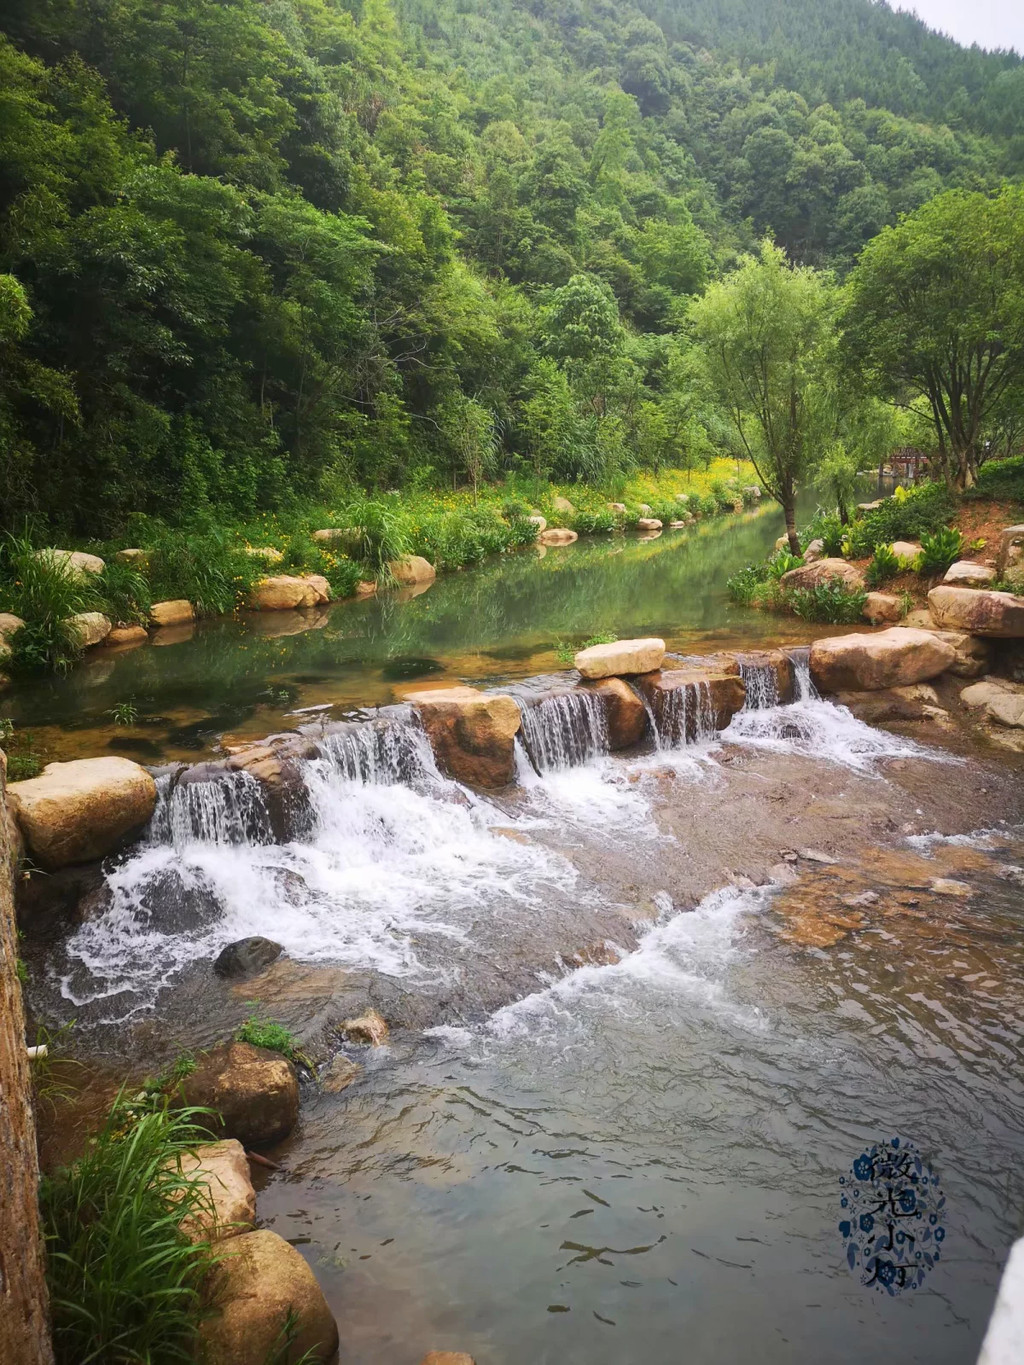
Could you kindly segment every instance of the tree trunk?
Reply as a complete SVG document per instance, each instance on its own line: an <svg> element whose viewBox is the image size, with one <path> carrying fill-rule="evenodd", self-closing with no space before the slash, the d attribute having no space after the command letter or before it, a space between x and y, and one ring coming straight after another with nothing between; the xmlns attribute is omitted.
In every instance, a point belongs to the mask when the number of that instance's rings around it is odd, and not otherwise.
<svg viewBox="0 0 1024 1365"><path fill-rule="evenodd" d="M786 490L783 496L783 509L785 518L786 532L788 537L790 552L794 555L799 556L801 552L795 521L795 497L792 491Z"/></svg>
<svg viewBox="0 0 1024 1365"><path fill-rule="evenodd" d="M52 1365L53 1357L48 1324L48 1302L38 1210L38 1163L21 990L17 974L17 941L13 901L13 862L5 811L5 756L0 752L0 1360L11 1365Z"/></svg>

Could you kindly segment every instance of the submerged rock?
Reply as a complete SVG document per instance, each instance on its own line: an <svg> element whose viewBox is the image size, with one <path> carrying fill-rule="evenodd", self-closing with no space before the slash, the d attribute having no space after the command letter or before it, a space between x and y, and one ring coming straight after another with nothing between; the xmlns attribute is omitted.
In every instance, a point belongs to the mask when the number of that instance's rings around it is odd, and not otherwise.
<svg viewBox="0 0 1024 1365"><path fill-rule="evenodd" d="M876 634L856 633L814 641L810 651L810 668L815 685L823 692L878 690L929 680L949 668L956 658L953 647L931 632L905 627L894 627Z"/></svg>
<svg viewBox="0 0 1024 1365"><path fill-rule="evenodd" d="M230 1251L212 1269L205 1284L214 1312L201 1323L200 1334L206 1365L260 1365L272 1359L282 1365L294 1365L298 1360L325 1363L333 1357L338 1345L338 1328L313 1273L299 1252L280 1236L266 1229L242 1234L232 1240ZM293 1328L292 1339L282 1351L283 1333L290 1320Z"/></svg>
<svg viewBox="0 0 1024 1365"><path fill-rule="evenodd" d="M992 638L1024 638L1024 597L1010 593L985 589L958 588L940 585L929 592L928 599L930 613L939 627L966 631L970 634Z"/></svg>
<svg viewBox="0 0 1024 1365"><path fill-rule="evenodd" d="M195 1071L184 1080L182 1088L186 1105L212 1109L221 1119L211 1124L226 1137L235 1138L246 1146L269 1146L286 1138L297 1122L299 1106L298 1083L294 1065L280 1054L239 1041L233 1041L213 1048L200 1059Z"/></svg>
<svg viewBox="0 0 1024 1365"><path fill-rule="evenodd" d="M522 722L519 707L510 696L483 693L466 685L408 693L406 698L417 710L439 762L455 779L473 786L497 788L511 783L515 774L514 740Z"/></svg>
<svg viewBox="0 0 1024 1365"><path fill-rule="evenodd" d="M584 687L595 692L601 697L605 712L609 749L613 751L631 747L642 740L647 724L647 713L642 700L623 678L610 677L583 684Z"/></svg>
<svg viewBox="0 0 1024 1365"><path fill-rule="evenodd" d="M156 785L150 773L132 761L118 756L49 763L38 777L10 784L7 793L28 848L44 868L51 869L98 859L111 852L127 834L142 827L152 816L156 802Z"/></svg>
<svg viewBox="0 0 1024 1365"><path fill-rule="evenodd" d="M383 1046L387 1042L389 1031L387 1023L383 1017L376 1009L370 1008L358 1017L344 1020L340 1028L351 1040L374 1046Z"/></svg>
<svg viewBox="0 0 1024 1365"><path fill-rule="evenodd" d="M148 631L142 625L131 625L129 626L119 626L112 629L107 636L104 642L107 647L124 647L144 644L148 639Z"/></svg>
<svg viewBox="0 0 1024 1365"><path fill-rule="evenodd" d="M182 1229L193 1243L204 1240L215 1242L251 1231L255 1224L256 1212L256 1197L250 1175L249 1166L242 1144L233 1138L205 1144L180 1156L180 1170L185 1177L200 1179L206 1190L206 1204L181 1222Z"/></svg>
<svg viewBox="0 0 1024 1365"><path fill-rule="evenodd" d="M626 640L592 646L578 652L574 659L575 667L585 679L591 680L622 675L633 675L649 673L659 669L665 656L666 648L664 640L651 637L640 639Z"/></svg>
<svg viewBox="0 0 1024 1365"><path fill-rule="evenodd" d="M251 936L227 945L216 958L213 969L221 977L238 979L257 975L278 958L284 951L282 945L261 936Z"/></svg>
<svg viewBox="0 0 1024 1365"><path fill-rule="evenodd" d="M357 1080L364 1068L360 1065L339 1052L330 1062L324 1070L320 1078L320 1086L323 1093L334 1094L340 1093Z"/></svg>

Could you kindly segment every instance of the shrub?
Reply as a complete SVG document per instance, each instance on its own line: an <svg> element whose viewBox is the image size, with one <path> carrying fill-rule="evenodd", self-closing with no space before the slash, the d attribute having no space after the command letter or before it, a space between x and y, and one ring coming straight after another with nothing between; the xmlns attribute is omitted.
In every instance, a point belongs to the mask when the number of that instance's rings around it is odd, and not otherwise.
<svg viewBox="0 0 1024 1365"><path fill-rule="evenodd" d="M791 590L786 596L786 603L795 614L806 620L834 624L850 624L860 620L866 600L866 592L848 589L838 576L810 587Z"/></svg>
<svg viewBox="0 0 1024 1365"><path fill-rule="evenodd" d="M107 614L115 625L143 624L147 621L152 600L150 585L145 576L129 565L114 560L106 562L104 569L97 577L97 589Z"/></svg>
<svg viewBox="0 0 1024 1365"><path fill-rule="evenodd" d="M878 545L888 545L899 539L918 539L923 533L939 531L954 514L956 505L952 495L944 484L928 483L909 490L900 490L901 496L886 499L880 507L852 524L849 529L849 550L854 557L871 554Z"/></svg>
<svg viewBox="0 0 1024 1365"><path fill-rule="evenodd" d="M25 625L10 637L11 665L14 669L66 671L80 655L81 647L76 629L68 621L74 614L98 608L102 604L91 576L83 576L66 561L35 553L30 541L9 536L3 545L0 560L0 610L8 611L24 619Z"/></svg>
<svg viewBox="0 0 1024 1365"><path fill-rule="evenodd" d="M521 549L531 545L536 541L537 530L536 526L530 522L527 516L518 516L508 518L508 549Z"/></svg>
<svg viewBox="0 0 1024 1365"><path fill-rule="evenodd" d="M803 562L802 558L794 555L784 547L776 551L769 559L767 563L768 577L778 580L786 573L802 566Z"/></svg>
<svg viewBox="0 0 1024 1365"><path fill-rule="evenodd" d="M322 575L329 583L334 598L351 597L355 592L357 584L364 578L364 572L353 560L337 552L331 547L314 540L309 533L299 533L291 538L283 550L283 557L278 567L282 572L302 574L311 573Z"/></svg>
<svg viewBox="0 0 1024 1365"><path fill-rule="evenodd" d="M731 600L740 605L754 605L768 578L768 563L747 565L729 578L726 586Z"/></svg>
<svg viewBox="0 0 1024 1365"><path fill-rule="evenodd" d="M977 494L995 498L1003 498L1024 502L1024 454L1004 459L990 461L983 465L979 471L975 490Z"/></svg>
<svg viewBox="0 0 1024 1365"><path fill-rule="evenodd" d="M567 518L570 529L580 534L590 534L613 531L617 524L616 514L608 509L579 509Z"/></svg>
<svg viewBox="0 0 1024 1365"><path fill-rule="evenodd" d="M347 523L354 529L353 556L367 564L377 577L389 576L388 564L410 552L411 546L408 528L398 505L385 500L362 500L349 506L346 512Z"/></svg>
<svg viewBox="0 0 1024 1365"><path fill-rule="evenodd" d="M202 1280L214 1260L208 1242L192 1243L179 1227L182 1217L203 1210L209 1197L199 1178L181 1174L179 1157L210 1137L199 1126L203 1111L160 1108L133 1115L120 1100L93 1146L79 1161L41 1182L40 1196L46 1242L55 1354L58 1365L81 1365L88 1361L146 1362L150 1365L183 1365L196 1359Z"/></svg>
<svg viewBox="0 0 1024 1365"><path fill-rule="evenodd" d="M239 606L266 571L266 565L251 555L219 529L199 533L165 532L154 543L150 558L150 584L154 599L187 598L201 615L228 613Z"/></svg>
<svg viewBox="0 0 1024 1365"><path fill-rule="evenodd" d="M881 545L876 548L866 571L866 580L869 588L876 589L893 578L900 572L901 566L899 559L890 546Z"/></svg>
<svg viewBox="0 0 1024 1365"><path fill-rule="evenodd" d="M834 557L840 554L846 530L838 517L819 508L815 516L800 537L800 543L804 550L816 539L821 539L825 557Z"/></svg>
<svg viewBox="0 0 1024 1365"><path fill-rule="evenodd" d="M963 536L957 528L944 527L934 533L923 532L920 541L922 547L917 566L920 572L927 574L944 573L960 556L963 550Z"/></svg>

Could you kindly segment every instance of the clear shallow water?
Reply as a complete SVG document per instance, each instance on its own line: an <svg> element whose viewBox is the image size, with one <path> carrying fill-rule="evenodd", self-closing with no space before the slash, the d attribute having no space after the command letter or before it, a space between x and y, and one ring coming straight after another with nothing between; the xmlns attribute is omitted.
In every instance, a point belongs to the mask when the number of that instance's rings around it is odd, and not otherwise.
<svg viewBox="0 0 1024 1365"><path fill-rule="evenodd" d="M904 899L823 952L794 944L784 896L729 890L652 928L636 952L614 967L586 967L471 1030L441 1030L418 1045L370 1055L368 1075L340 1098L323 1097L305 1110L301 1129L283 1151L287 1174L272 1180L260 1197L261 1218L302 1246L340 1319L346 1365L398 1365L430 1347L467 1350L487 1365L620 1365L624 1362L863 1361L974 1362L1007 1248L1020 1229L1024 1103L1021 890L994 873L1024 853L1020 844L994 852L992 866L949 864L949 846L927 849L938 877L958 870L973 892L954 901L902 887L921 880L921 859L866 870L860 883ZM947 1199L945 1256L920 1289L892 1298L863 1287L844 1264L838 1180L865 1146L894 1133L910 1138L932 1162Z"/></svg>
<svg viewBox="0 0 1024 1365"><path fill-rule="evenodd" d="M594 634L661 635L676 649L702 651L774 641L782 631L789 642L813 634L794 619L780 620L730 604L725 585L732 572L768 551L781 530L781 513L770 509L755 514L719 518L650 540L622 536L588 537L567 548L500 556L473 570L443 575L424 593L390 592L377 599L343 602L321 613L258 613L160 633L155 644L121 652L98 650L66 678L37 679L1 694L0 713L33 730L38 750L48 759L117 752L144 762L192 758L216 746L221 736L261 736L280 728L293 728L324 709L338 712L391 702L410 682L453 679L489 684L559 668L554 647L561 641L578 643ZM110 708L126 700L138 707L138 725L114 727Z"/></svg>

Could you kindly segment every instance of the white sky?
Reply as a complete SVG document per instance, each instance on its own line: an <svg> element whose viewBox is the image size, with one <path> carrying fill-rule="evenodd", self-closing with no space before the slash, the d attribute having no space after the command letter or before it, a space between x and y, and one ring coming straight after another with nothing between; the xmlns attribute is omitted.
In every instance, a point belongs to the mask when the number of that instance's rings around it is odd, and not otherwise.
<svg viewBox="0 0 1024 1365"><path fill-rule="evenodd" d="M1024 55L1024 0L891 0L893 7L913 11L930 27L946 33L966 47L976 43L985 49L1011 48Z"/></svg>

